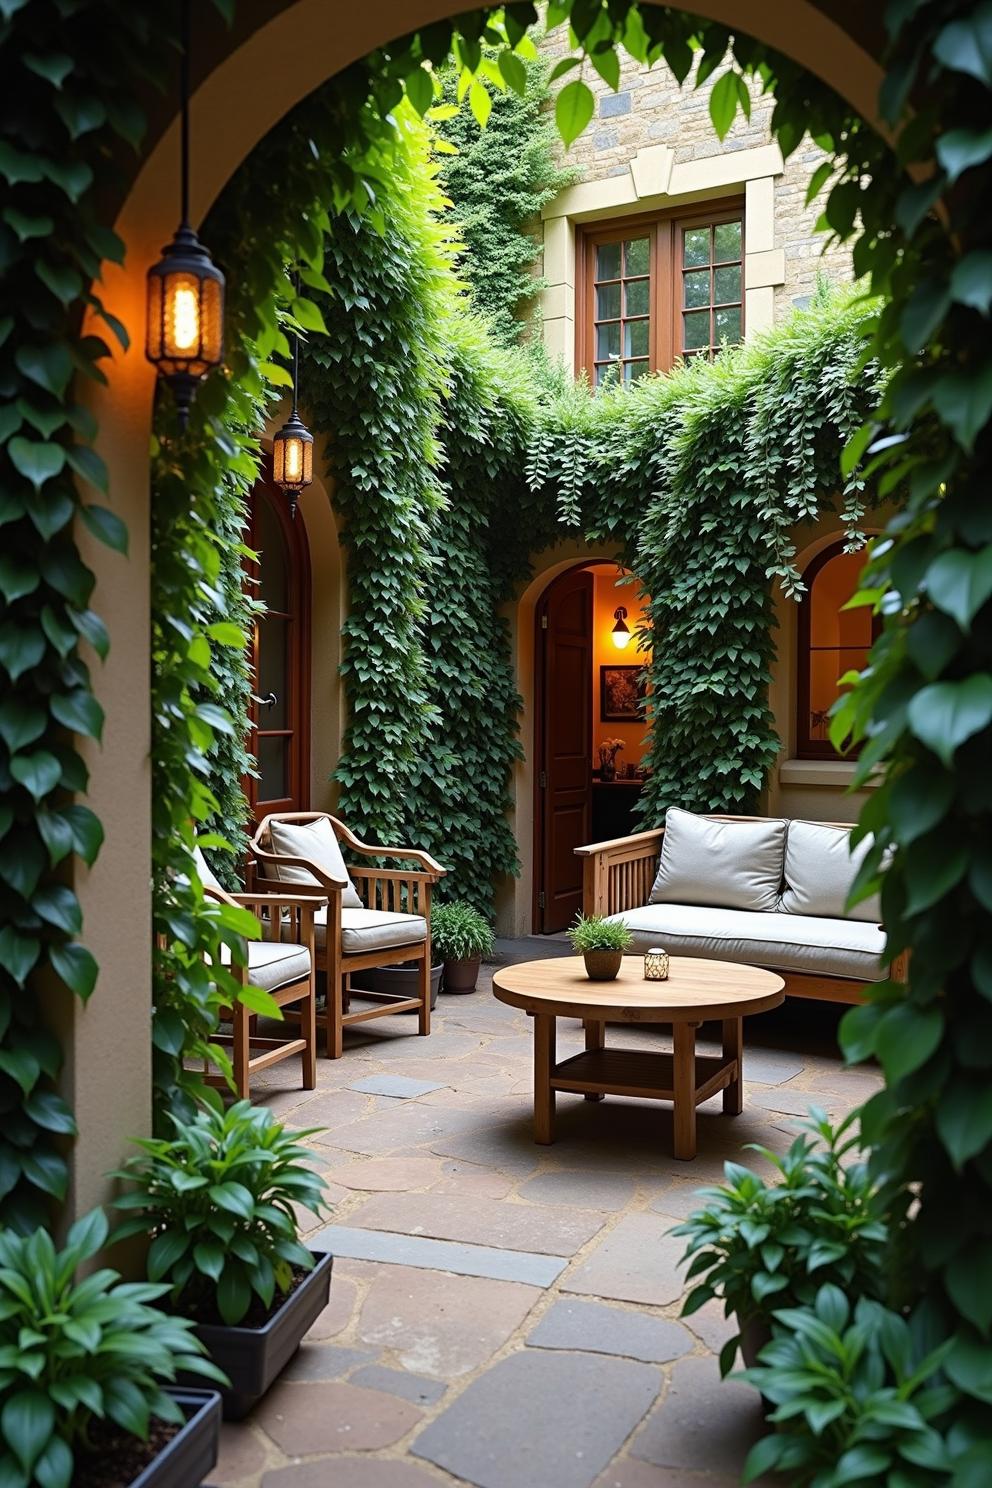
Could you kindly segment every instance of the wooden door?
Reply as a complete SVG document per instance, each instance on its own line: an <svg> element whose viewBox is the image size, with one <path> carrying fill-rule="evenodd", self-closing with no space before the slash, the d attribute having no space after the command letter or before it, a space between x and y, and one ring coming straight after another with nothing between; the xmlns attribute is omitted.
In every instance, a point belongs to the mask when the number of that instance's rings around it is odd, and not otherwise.
<svg viewBox="0 0 992 1488"><path fill-rule="evenodd" d="M255 825L269 812L309 809L310 619L310 562L303 515L290 516L284 495L264 479L253 488L248 544L259 556L248 566L251 592L265 603L267 611L256 619L252 647L254 686L251 713L253 748L259 778L249 780L247 792Z"/></svg>
<svg viewBox="0 0 992 1488"><path fill-rule="evenodd" d="M593 575L580 569L564 575L550 586L538 611L538 871L536 925L540 934L566 929L582 906L582 866L573 849L590 841L591 805L592 662Z"/></svg>

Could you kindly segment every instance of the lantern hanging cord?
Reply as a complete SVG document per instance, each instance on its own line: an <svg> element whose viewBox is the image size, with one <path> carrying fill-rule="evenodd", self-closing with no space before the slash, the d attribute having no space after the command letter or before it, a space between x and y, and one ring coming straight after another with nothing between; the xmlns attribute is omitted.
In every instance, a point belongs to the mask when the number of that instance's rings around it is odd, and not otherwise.
<svg viewBox="0 0 992 1488"><path fill-rule="evenodd" d="M294 332L293 343L292 393L293 391L292 417L296 417L298 412L298 381L299 359L299 334ZM293 281L294 293L298 298L300 281L298 269L293 273Z"/></svg>
<svg viewBox="0 0 992 1488"><path fill-rule="evenodd" d="M189 226L189 61L190 39L190 0L181 0L180 34L181 46L180 71L181 121L181 219L183 225Z"/></svg>

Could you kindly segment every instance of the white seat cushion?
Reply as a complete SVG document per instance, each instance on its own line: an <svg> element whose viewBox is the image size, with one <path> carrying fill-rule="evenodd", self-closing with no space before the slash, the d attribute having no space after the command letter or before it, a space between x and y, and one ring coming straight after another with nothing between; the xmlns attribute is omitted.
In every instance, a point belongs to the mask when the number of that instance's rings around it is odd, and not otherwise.
<svg viewBox="0 0 992 1488"><path fill-rule="evenodd" d="M251 985L272 993L310 976L310 955L306 947L288 942L248 941L248 979ZM221 949L222 964L229 966L231 962L231 952L224 944Z"/></svg>
<svg viewBox="0 0 992 1488"><path fill-rule="evenodd" d="M218 890L224 889L211 868L199 846L195 846L193 852L194 862L198 876L203 887Z"/></svg>
<svg viewBox="0 0 992 1488"><path fill-rule="evenodd" d="M691 905L655 904L608 917L626 924L634 934L633 950L639 954L655 946L666 948L671 955L708 958L757 965L771 970L800 972L871 982L884 980L886 972L881 960L886 936L875 924L847 919L795 915L777 912L752 912Z"/></svg>
<svg viewBox="0 0 992 1488"><path fill-rule="evenodd" d="M271 852L306 859L314 863L334 878L348 880L342 895L342 904L346 907L361 908L362 902L348 872L333 826L325 816L308 823L270 822ZM266 872L273 870L281 883L316 885L318 881L306 869L290 864L264 864Z"/></svg>
<svg viewBox="0 0 992 1488"><path fill-rule="evenodd" d="M754 911L777 910L782 888L786 840L786 820L773 818L742 821L721 821L675 808L668 809L658 871L650 897L651 903L695 904Z"/></svg>
<svg viewBox="0 0 992 1488"><path fill-rule="evenodd" d="M342 907L342 951L350 955L382 950L397 946L415 945L427 940L427 922L422 916L364 909L352 909ZM326 906L315 913L315 938L318 949L323 949L326 943L327 911Z"/></svg>
<svg viewBox="0 0 992 1488"><path fill-rule="evenodd" d="M796 819L789 822L785 858L785 887L779 907L783 912L807 916L848 918L879 923L881 919L881 903L878 895L873 895L848 910L844 907L852 884L873 841L869 836L851 850L849 828Z"/></svg>

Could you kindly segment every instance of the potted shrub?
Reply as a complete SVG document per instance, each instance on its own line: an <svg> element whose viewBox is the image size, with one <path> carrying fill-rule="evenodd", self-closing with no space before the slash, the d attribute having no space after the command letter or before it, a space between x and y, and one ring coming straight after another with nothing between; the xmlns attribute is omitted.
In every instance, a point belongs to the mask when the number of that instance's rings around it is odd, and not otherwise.
<svg viewBox="0 0 992 1488"><path fill-rule="evenodd" d="M482 957L492 952L494 940L492 928L483 915L468 903L458 901L436 906L431 915L432 947L443 964L443 988L446 993L470 993L476 989Z"/></svg>
<svg viewBox="0 0 992 1488"><path fill-rule="evenodd" d="M319 1213L323 1207L323 1179L305 1165L311 1153L298 1142L312 1131L287 1132L268 1110L244 1100L223 1111L202 1105L191 1122L175 1122L175 1137L138 1141L141 1152L117 1175L130 1185L115 1204L132 1215L117 1231L116 1240L142 1233L150 1239L146 1270L151 1281L166 1283L175 1313L193 1319L196 1334L231 1383L223 1393L225 1417L241 1418L275 1380L328 1300L332 1261L330 1253L313 1252L299 1242L294 1204Z"/></svg>
<svg viewBox="0 0 992 1488"><path fill-rule="evenodd" d="M775 1167L781 1178L770 1183L740 1164L725 1164L726 1184L700 1191L706 1205L671 1232L689 1237L683 1263L688 1262L687 1280L701 1278L683 1303L682 1316L687 1316L715 1296L723 1301L725 1315L736 1319L738 1332L720 1352L720 1369L726 1376L740 1347L745 1363L751 1365L771 1336L772 1318L780 1309L813 1303L820 1288L828 1284L869 1297L881 1297L886 1229L880 1215L880 1204L865 1163L847 1161L859 1144L850 1132L860 1113L854 1110L835 1129L822 1111L812 1110L805 1129L783 1156L754 1145Z"/></svg>
<svg viewBox="0 0 992 1488"><path fill-rule="evenodd" d="M0 1483L15 1488L98 1488L124 1482L136 1488L195 1488L216 1464L220 1424L220 1397L214 1390L170 1390L180 1371L221 1383L224 1377L204 1356L191 1324L149 1305L169 1290L166 1285L123 1283L115 1270L97 1269L78 1280L79 1265L92 1260L108 1239L108 1223L102 1211L96 1209L73 1225L60 1252L44 1229L25 1237L5 1230L0 1239Z"/></svg>
<svg viewBox="0 0 992 1488"><path fill-rule="evenodd" d="M623 955L632 945L632 933L622 922L609 920L597 915L589 916L579 915L567 934L574 950L583 956L587 975L592 980L606 981L615 979L620 969Z"/></svg>

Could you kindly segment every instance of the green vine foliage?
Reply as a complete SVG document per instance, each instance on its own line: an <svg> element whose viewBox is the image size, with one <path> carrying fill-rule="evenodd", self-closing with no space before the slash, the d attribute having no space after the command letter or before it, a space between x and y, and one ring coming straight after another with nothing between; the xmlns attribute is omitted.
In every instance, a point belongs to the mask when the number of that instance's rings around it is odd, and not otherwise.
<svg viewBox="0 0 992 1488"><path fill-rule="evenodd" d="M104 716L92 693L88 658L107 654L108 634L89 604L94 579L79 555L77 523L120 551L127 545L122 523L88 493L107 491L107 471L91 447L96 424L80 400L80 379L104 379L98 363L112 352L102 333L126 345L126 333L89 289L104 259L120 261L123 246L103 224L96 203L107 154L138 143L142 123L132 101L134 81L146 75L150 24L146 14L107 3L15 3L0 3L0 342L3 346L0 422L0 593L4 598L0 630L0 1222L23 1232L43 1223L66 1192L67 1171L60 1143L74 1132L73 1116L54 1088L63 1060L45 1015L42 988L55 1000L90 997L98 974L95 960L80 942L82 912L72 887L74 858L92 865L103 833L91 809L72 800L86 790L87 770L76 740L99 740Z"/></svg>
<svg viewBox="0 0 992 1488"><path fill-rule="evenodd" d="M555 152L556 133L547 108L549 66L540 58L520 60L525 77L522 94L505 87L495 89L484 129L468 108L458 108L459 70L452 62L442 72L441 97L446 108L433 111L435 118L444 113L441 147L454 147L456 154L440 153L440 183L453 204L453 214L467 249L461 266L469 285L472 303L499 344L515 345L525 327L533 321L535 298L547 283L534 271L541 254L540 215L541 208L580 177L578 168L559 166Z"/></svg>

